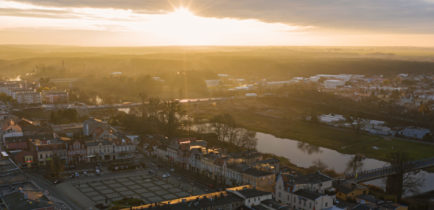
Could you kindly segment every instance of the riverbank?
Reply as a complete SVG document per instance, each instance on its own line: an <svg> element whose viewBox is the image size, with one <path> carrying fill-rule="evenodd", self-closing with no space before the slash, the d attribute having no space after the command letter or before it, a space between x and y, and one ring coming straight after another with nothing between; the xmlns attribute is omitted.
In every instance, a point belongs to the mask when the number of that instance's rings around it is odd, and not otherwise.
<svg viewBox="0 0 434 210"><path fill-rule="evenodd" d="M407 152L409 156L413 160L426 158L434 156L434 146L415 142L388 137L387 138L358 133L350 129L342 129L309 122L302 120L297 110L293 110L289 107L286 109L295 112L290 114L278 109L261 104L257 101L247 100L241 100L237 101L227 101L216 103L208 103L195 105L194 107L187 107L189 112L196 119L207 121L213 116L220 113L230 113L236 121L238 126L252 130L272 134L278 137L285 138L294 139L314 145L329 148L345 154L362 154L367 157L385 161L389 160L388 154L397 151Z"/></svg>

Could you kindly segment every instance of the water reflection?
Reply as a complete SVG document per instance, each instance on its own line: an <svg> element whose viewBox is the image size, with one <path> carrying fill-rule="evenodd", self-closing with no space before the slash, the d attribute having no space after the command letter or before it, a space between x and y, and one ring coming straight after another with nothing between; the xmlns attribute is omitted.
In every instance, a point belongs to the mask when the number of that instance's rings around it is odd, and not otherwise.
<svg viewBox="0 0 434 210"><path fill-rule="evenodd" d="M257 150L260 152L273 154L284 157L290 160L290 162L300 167L308 168L313 167L322 168L326 167L335 171L338 173L342 173L373 169L383 167L389 163L370 158L367 158L362 155L357 155L343 154L331 149L321 147L317 147L317 149L311 149L315 147L306 146L307 143L301 143L298 141L282 138L278 138L272 135L258 132L256 136L258 140ZM414 172L407 174L417 180L422 180L423 184L416 190L420 193L426 192L434 189L434 173L429 173L425 171ZM375 185L384 188L385 186L384 182L385 178L366 182L369 184ZM415 190L410 190L404 193L406 195L411 195L415 193Z"/></svg>
<svg viewBox="0 0 434 210"><path fill-rule="evenodd" d="M347 164L347 168L345 172L348 173L355 174L357 172L362 170L363 168L364 162L362 161L366 158L364 156L360 154L355 154L353 158L349 160Z"/></svg>
<svg viewBox="0 0 434 210"><path fill-rule="evenodd" d="M310 155L311 154L316 153L320 153L322 152L319 146L308 144L310 143L302 142L298 142L297 147L301 150L305 152Z"/></svg>

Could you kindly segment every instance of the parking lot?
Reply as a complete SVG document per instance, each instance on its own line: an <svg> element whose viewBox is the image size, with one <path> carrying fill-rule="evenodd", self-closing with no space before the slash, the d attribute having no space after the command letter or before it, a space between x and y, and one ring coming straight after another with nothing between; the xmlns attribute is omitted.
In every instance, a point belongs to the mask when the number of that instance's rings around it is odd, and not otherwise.
<svg viewBox="0 0 434 210"><path fill-rule="evenodd" d="M95 204L101 203L103 204L129 197L140 199L147 203L151 203L183 197L189 196L191 194L201 194L205 192L189 183L186 183L179 178L174 177L162 178L161 175L150 175L143 170L143 173L133 173L107 177L102 176L100 177L90 177L85 179L75 180L70 184L86 197L90 199Z"/></svg>

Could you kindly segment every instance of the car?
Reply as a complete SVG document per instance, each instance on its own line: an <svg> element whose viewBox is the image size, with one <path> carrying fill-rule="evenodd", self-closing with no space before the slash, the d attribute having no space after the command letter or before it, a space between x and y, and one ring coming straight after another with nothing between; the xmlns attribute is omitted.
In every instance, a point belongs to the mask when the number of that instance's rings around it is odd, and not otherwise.
<svg viewBox="0 0 434 210"><path fill-rule="evenodd" d="M79 173L77 172L75 172L75 177L79 177Z"/></svg>
<svg viewBox="0 0 434 210"><path fill-rule="evenodd" d="M170 171L173 172L176 170L173 168L171 168Z"/></svg>
<svg viewBox="0 0 434 210"><path fill-rule="evenodd" d="M170 174L168 173L166 173L162 175L162 178L166 178L170 177Z"/></svg>

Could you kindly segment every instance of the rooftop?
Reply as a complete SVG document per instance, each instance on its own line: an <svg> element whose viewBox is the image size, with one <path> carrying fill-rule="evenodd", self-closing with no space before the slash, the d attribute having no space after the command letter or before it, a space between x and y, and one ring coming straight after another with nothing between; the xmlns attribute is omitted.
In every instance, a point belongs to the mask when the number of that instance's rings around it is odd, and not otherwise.
<svg viewBox="0 0 434 210"><path fill-rule="evenodd" d="M318 198L322 196L320 193L315 192L303 189L296 191L295 194L302 197L312 200L316 200Z"/></svg>
<svg viewBox="0 0 434 210"><path fill-rule="evenodd" d="M272 194L269 192L267 192L254 189L244 189L237 192L239 193L245 197L245 198L249 198L262 196Z"/></svg>
<svg viewBox="0 0 434 210"><path fill-rule="evenodd" d="M299 175L294 178L295 183L298 184L304 184L315 183L319 183L323 182L330 181L333 179L319 172L315 172L317 173L313 173L305 175Z"/></svg>

